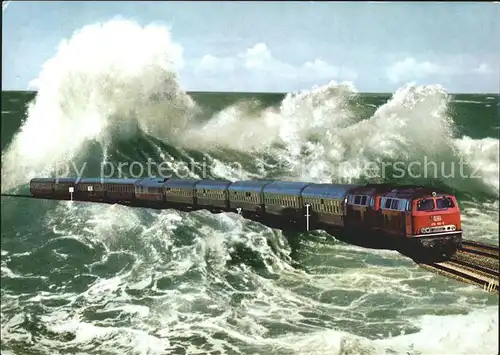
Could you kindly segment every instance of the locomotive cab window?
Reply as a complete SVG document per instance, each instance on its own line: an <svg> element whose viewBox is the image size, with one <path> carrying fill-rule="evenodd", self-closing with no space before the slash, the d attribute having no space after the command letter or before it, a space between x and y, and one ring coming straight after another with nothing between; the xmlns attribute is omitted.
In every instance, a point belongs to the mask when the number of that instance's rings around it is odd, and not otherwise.
<svg viewBox="0 0 500 355"><path fill-rule="evenodd" d="M389 198L385 200L384 207L386 209L390 209L392 199L389 199Z"/></svg>
<svg viewBox="0 0 500 355"><path fill-rule="evenodd" d="M355 204L359 205L361 202L361 196L357 195L358 196L355 196L354 200L354 204Z"/></svg>
<svg viewBox="0 0 500 355"><path fill-rule="evenodd" d="M421 199L423 200L419 200L417 204L417 211L429 211L434 209L434 200L432 199Z"/></svg>
<svg viewBox="0 0 500 355"><path fill-rule="evenodd" d="M436 204L438 209L442 209L453 208L454 206L453 200L452 199L448 197L443 197L445 198L440 198L436 199Z"/></svg>
<svg viewBox="0 0 500 355"><path fill-rule="evenodd" d="M366 196L362 196L361 199L361 200L360 204L362 205L366 205L367 196L366 198Z"/></svg>
<svg viewBox="0 0 500 355"><path fill-rule="evenodd" d="M391 203L391 209L397 210L398 208L399 210L399 200L393 199Z"/></svg>

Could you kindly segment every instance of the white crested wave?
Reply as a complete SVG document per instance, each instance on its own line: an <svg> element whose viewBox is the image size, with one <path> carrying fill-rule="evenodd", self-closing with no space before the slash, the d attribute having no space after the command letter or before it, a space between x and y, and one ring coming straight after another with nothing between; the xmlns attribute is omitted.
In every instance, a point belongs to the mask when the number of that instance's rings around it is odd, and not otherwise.
<svg viewBox="0 0 500 355"><path fill-rule="evenodd" d="M100 24L89 25L74 33L70 39L62 41L55 56L45 63L38 77L31 85L38 91L37 96L28 108L26 120L14 138L8 150L2 157L2 191L27 182L31 178L50 171L75 160L89 142L96 141L107 147L114 139L125 139L136 133L138 128L145 132L174 140L178 131L183 131L195 106L192 100L180 87L176 71L182 64L182 47L172 41L168 28L155 25L141 26L133 22L119 19Z"/></svg>
<svg viewBox="0 0 500 355"><path fill-rule="evenodd" d="M356 96L356 90L349 84L331 83L306 92L287 95L278 109L270 108L258 114L250 115L236 105L223 110L201 127L193 128L188 136L197 138L188 141L194 147L228 147L244 151L265 152L281 160L292 178L310 181L332 182L358 179L363 176L377 178L382 180L409 179L424 181L438 179L455 188L473 192L475 186L478 191L498 195L499 147L498 139L488 138L481 140L456 137L453 121L448 114L449 95L440 86L407 86L398 90L388 102L377 109L373 116L361 121L355 117L347 103Z"/></svg>

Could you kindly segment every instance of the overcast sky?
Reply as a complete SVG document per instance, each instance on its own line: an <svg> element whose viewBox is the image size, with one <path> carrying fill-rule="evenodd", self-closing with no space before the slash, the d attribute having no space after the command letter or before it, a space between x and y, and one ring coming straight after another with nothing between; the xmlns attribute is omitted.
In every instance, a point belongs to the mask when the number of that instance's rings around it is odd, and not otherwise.
<svg viewBox="0 0 500 355"><path fill-rule="evenodd" d="M60 40L71 38L73 32L89 24L107 21L117 16L135 21L142 25L162 23L171 28L173 40L183 47L183 64L180 75L183 88L187 90L216 91L273 91L288 92L326 83L331 80L352 82L360 92L391 92L409 82L421 84L442 84L449 92L500 92L500 5L496 3L424 3L290 2L59 2L14 1L3 4L3 53L2 82L3 90L27 90L30 81L36 78L44 62L55 55Z"/></svg>

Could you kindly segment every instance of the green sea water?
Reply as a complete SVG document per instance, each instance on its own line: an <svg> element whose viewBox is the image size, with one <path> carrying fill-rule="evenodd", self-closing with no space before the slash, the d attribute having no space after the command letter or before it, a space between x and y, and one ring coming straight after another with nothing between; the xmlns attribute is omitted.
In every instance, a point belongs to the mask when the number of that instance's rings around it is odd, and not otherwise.
<svg viewBox="0 0 500 355"><path fill-rule="evenodd" d="M498 354L498 296L425 271L395 251L366 249L342 243L320 231L299 235L299 246L290 244L290 235L229 213L216 215L203 211L189 213L63 202L2 198L1 279L1 353L36 354L78 353L100 354ZM2 191L26 191L29 177L51 173L64 162L83 169L83 176L98 176L104 163L164 161L175 174L192 163L191 177L239 179L266 178L320 182L355 182L378 181L428 184L450 189L459 196L465 238L498 245L499 94L448 94L439 87L406 87L393 94L359 94L334 84L300 94L177 92L169 96L134 99L114 93L104 99L89 95L78 101L74 93L2 92ZM423 167L416 167L419 176L396 177L390 168L386 176L370 175L356 163L419 162L429 159L449 169L461 162L468 177L442 173L422 177Z"/></svg>

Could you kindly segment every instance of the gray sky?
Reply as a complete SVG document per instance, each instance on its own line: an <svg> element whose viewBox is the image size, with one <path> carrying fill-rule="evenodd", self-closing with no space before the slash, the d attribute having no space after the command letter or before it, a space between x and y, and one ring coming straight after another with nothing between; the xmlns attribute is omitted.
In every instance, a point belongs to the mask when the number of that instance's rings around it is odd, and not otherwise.
<svg viewBox="0 0 500 355"><path fill-rule="evenodd" d="M288 2L56 2L14 1L3 5L3 53L2 82L3 90L26 90L30 81L36 78L44 62L55 55L60 41L71 37L74 32L86 25L110 20L116 16L135 21L142 25L160 23L171 28L173 41L183 46L183 64L180 75L182 85L185 90L219 91L293 91L327 83L331 80L353 82L358 90L364 92L391 92L409 82L421 84L442 84L449 92L499 92L500 80L500 5L496 3L424 3Z"/></svg>

